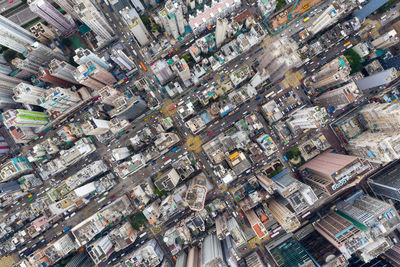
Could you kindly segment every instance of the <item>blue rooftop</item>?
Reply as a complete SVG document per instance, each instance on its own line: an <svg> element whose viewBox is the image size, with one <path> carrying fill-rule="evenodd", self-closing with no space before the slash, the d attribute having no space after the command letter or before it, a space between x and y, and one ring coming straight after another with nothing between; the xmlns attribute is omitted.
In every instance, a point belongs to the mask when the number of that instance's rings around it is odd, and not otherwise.
<svg viewBox="0 0 400 267"><path fill-rule="evenodd" d="M372 0L361 9L355 13L355 17L356 17L361 21L368 17L368 16L374 12L389 1L390 0Z"/></svg>

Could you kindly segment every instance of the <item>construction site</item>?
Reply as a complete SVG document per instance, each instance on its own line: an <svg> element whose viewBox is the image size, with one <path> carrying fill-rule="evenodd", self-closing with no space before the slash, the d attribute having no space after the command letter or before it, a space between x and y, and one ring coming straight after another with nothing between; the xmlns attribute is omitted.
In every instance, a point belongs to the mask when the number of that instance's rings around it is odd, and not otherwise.
<svg viewBox="0 0 400 267"><path fill-rule="evenodd" d="M309 10L317 6L326 0L296 0L294 3L274 16L267 22L267 26L271 33L279 33L282 29L286 28L289 23L296 19Z"/></svg>

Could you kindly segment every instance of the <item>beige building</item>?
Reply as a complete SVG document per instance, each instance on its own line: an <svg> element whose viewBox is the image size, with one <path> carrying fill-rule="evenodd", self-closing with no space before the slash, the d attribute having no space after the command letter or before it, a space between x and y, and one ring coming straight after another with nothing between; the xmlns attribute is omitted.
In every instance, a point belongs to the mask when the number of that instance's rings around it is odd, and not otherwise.
<svg viewBox="0 0 400 267"><path fill-rule="evenodd" d="M338 109L339 109L349 104L354 102L357 98L361 96L362 94L355 83L353 81L339 88L328 91L316 98L315 102L319 105L327 108L334 107Z"/></svg>
<svg viewBox="0 0 400 267"><path fill-rule="evenodd" d="M397 34L397 31L393 29L380 36L371 42L372 46L376 49L386 49L399 43L400 40Z"/></svg>
<svg viewBox="0 0 400 267"><path fill-rule="evenodd" d="M380 163L389 162L400 158L400 137L398 133L400 122L400 105L393 103L374 103L364 106L360 111L360 113L363 117L367 125L368 130L365 131L355 138L349 140L347 148L351 153L361 158L367 159L372 162Z"/></svg>
<svg viewBox="0 0 400 267"><path fill-rule="evenodd" d="M271 212L273 216L279 223L286 232L292 232L299 228L301 225L295 214L290 211L287 207L273 199L268 202L268 207Z"/></svg>
<svg viewBox="0 0 400 267"><path fill-rule="evenodd" d="M301 166L300 170L304 172L304 179L316 192L323 192L329 195L333 195L343 189L345 185L351 182L355 179L359 179L373 167L366 161L363 161L353 156L339 154L328 151L319 155Z"/></svg>
<svg viewBox="0 0 400 267"><path fill-rule="evenodd" d="M155 181L154 182L154 183L159 190L167 190L169 191L175 188L175 186L179 183L180 177L176 170L173 168L172 168L166 172L159 178Z"/></svg>

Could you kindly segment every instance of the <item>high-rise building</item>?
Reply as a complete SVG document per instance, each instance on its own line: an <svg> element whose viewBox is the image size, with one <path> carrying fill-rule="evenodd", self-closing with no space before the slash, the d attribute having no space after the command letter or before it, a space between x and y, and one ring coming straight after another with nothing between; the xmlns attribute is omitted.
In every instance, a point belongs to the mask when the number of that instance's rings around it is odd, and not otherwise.
<svg viewBox="0 0 400 267"><path fill-rule="evenodd" d="M31 127L24 127L10 126L9 129L10 134L16 143L23 143L21 144L27 143L33 139L37 136L33 131Z"/></svg>
<svg viewBox="0 0 400 267"><path fill-rule="evenodd" d="M179 58L176 56L173 57L174 63L172 67L181 79L184 82L190 79L191 78L191 74L189 66L185 60L184 58Z"/></svg>
<svg viewBox="0 0 400 267"><path fill-rule="evenodd" d="M44 93L42 95L38 101L37 105L39 105L44 108L50 111L64 112L73 107L77 106L82 101L78 93L70 90L70 89L58 87L55 87L48 90Z"/></svg>
<svg viewBox="0 0 400 267"><path fill-rule="evenodd" d="M276 81L283 77L286 72L291 69L301 66L302 62L301 58L297 51L298 50L298 46L296 42L289 38L284 37L270 44L264 49L264 54L259 58L262 58L258 67L258 71L260 72L263 77L267 75L272 82Z"/></svg>
<svg viewBox="0 0 400 267"><path fill-rule="evenodd" d="M160 18L165 29L167 34L171 35L176 39L185 33L184 23L185 23L183 15L182 7L180 3L181 2L177 2L169 0L165 3L164 9L163 9L159 12Z"/></svg>
<svg viewBox="0 0 400 267"><path fill-rule="evenodd" d="M114 109L109 112L110 116L113 117L117 117L120 119L127 120L131 121L135 119L145 112L147 108L146 102L139 97L132 95L126 96L128 95L121 95L113 101L112 106L114 106Z"/></svg>
<svg viewBox="0 0 400 267"><path fill-rule="evenodd" d="M89 255L95 264L98 264L102 262L102 261L106 261L110 255L114 252L115 247L111 239L108 235L103 236L105 237L100 238L94 242L92 243L87 247L87 251Z"/></svg>
<svg viewBox="0 0 400 267"><path fill-rule="evenodd" d="M23 80L7 75L0 73L0 92L5 93L7 93L11 95L13 94L13 88L19 84L19 83L24 82Z"/></svg>
<svg viewBox="0 0 400 267"><path fill-rule="evenodd" d="M169 81L174 77L174 74L171 69L167 62L164 60L157 60L151 67L153 72L158 80L162 85L167 83Z"/></svg>
<svg viewBox="0 0 400 267"><path fill-rule="evenodd" d="M217 266L222 267L227 267L227 266L224 260L224 255L222 249L221 243L218 239L215 234L211 234L207 236L206 236L203 242L201 252L201 267L213 267Z"/></svg>
<svg viewBox="0 0 400 267"><path fill-rule="evenodd" d="M228 20L225 18L218 18L216 23L215 36L216 44L218 48L221 46L221 45L225 40L227 32L228 24Z"/></svg>
<svg viewBox="0 0 400 267"><path fill-rule="evenodd" d="M384 198L389 198L396 201L400 202L400 179L398 179L400 172L400 162L397 161L383 168L368 178L368 185L377 196Z"/></svg>
<svg viewBox="0 0 400 267"><path fill-rule="evenodd" d="M229 234L227 220L228 214L226 213L220 215L215 218L216 234L218 239L221 240L225 239L228 234Z"/></svg>
<svg viewBox="0 0 400 267"><path fill-rule="evenodd" d="M131 2L135 9L140 12L145 10L145 8L140 0L131 0Z"/></svg>
<svg viewBox="0 0 400 267"><path fill-rule="evenodd" d="M399 226L400 220L398 213L393 206L382 201L363 194L362 191L356 191L344 200L337 203L335 211L327 215L320 220L314 223L315 229L331 243L341 251L346 258L355 253L363 262L368 262L390 249L392 242L385 237Z"/></svg>
<svg viewBox="0 0 400 267"><path fill-rule="evenodd" d="M75 51L74 61L78 64L80 65L87 64L90 60L90 62L94 62L103 68L108 70L109 68L110 70L110 65L98 56L91 51L87 49L79 48L78 47Z"/></svg>
<svg viewBox="0 0 400 267"><path fill-rule="evenodd" d="M310 79L305 80L305 85L312 88L317 89L323 89L332 87L340 83L344 83L350 80L350 76L351 68L349 63L347 59L343 56L339 56L339 57L332 60L321 68L318 72L313 74Z"/></svg>
<svg viewBox="0 0 400 267"><path fill-rule="evenodd" d="M25 83L19 83L13 90L14 95L13 97L14 101L20 103L37 105L43 93L46 93L46 89L42 89L42 88Z"/></svg>
<svg viewBox="0 0 400 267"><path fill-rule="evenodd" d="M37 23L30 27L30 30L36 39L43 43L46 43L53 40L56 36L54 31L52 29L40 22Z"/></svg>
<svg viewBox="0 0 400 267"><path fill-rule="evenodd" d="M277 192L282 196L295 212L298 216L299 215L307 213L318 199L311 187L299 181L292 175L288 169L286 169L281 172L272 178L275 183L277 187Z"/></svg>
<svg viewBox="0 0 400 267"><path fill-rule="evenodd" d="M336 213L333 212L328 214L321 219L317 221L313 224L315 229L332 244L348 257L345 258L350 258L351 253L357 249L357 247L353 248L349 254L345 247L347 242L354 240L360 240L360 238L358 237L361 230L353 225L351 222L342 217ZM347 251L347 255L345 254Z"/></svg>
<svg viewBox="0 0 400 267"><path fill-rule="evenodd" d="M346 184L350 183L355 179L361 179L366 173L372 169L372 167L369 162L360 160L356 157L352 156L339 154L328 151L321 154L301 166L300 169L303 173L305 182L311 185L315 192L321 192L332 195L340 191Z"/></svg>
<svg viewBox="0 0 400 267"><path fill-rule="evenodd" d="M64 61L56 60L58 59L52 59L49 65L49 70L51 75L74 84L78 84L78 83L74 77L73 73L76 71L76 68L68 63Z"/></svg>
<svg viewBox="0 0 400 267"><path fill-rule="evenodd" d="M92 61L88 61L86 64L87 68L88 68L87 73L88 76L106 85L111 85L115 83L116 82L116 78L108 71L96 63Z"/></svg>
<svg viewBox="0 0 400 267"><path fill-rule="evenodd" d="M299 228L301 225L298 219L294 213L289 210L286 206L280 203L274 199L273 199L268 202L268 207L272 215L279 223L286 232L292 232Z"/></svg>
<svg viewBox="0 0 400 267"><path fill-rule="evenodd" d="M247 244L247 240L246 235L243 230L237 222L235 218L233 217L231 217L228 221L228 229L230 236L231 236L236 247L241 248Z"/></svg>
<svg viewBox="0 0 400 267"><path fill-rule="evenodd" d="M1 92L0 90L0 109L4 109L13 108L18 105L12 98L12 95L9 93Z"/></svg>
<svg viewBox="0 0 400 267"><path fill-rule="evenodd" d="M337 22L337 21L345 11L346 10L345 6L341 6L338 2L333 2L333 4L331 4L325 8L324 9L322 13L317 15L316 19L314 19L309 30L309 32L313 34L314 35L321 31L322 30Z"/></svg>
<svg viewBox="0 0 400 267"><path fill-rule="evenodd" d="M47 66L51 61L53 59L63 60L67 60L67 57L66 57L59 52L55 51L44 45L39 42L35 42L30 45L26 45L26 52L25 50L23 54L26 58L25 60L29 60L35 63L43 66Z"/></svg>
<svg viewBox="0 0 400 267"><path fill-rule="evenodd" d="M35 75L39 70L42 66L43 65L38 64L27 58L25 59L18 58L14 58L11 62L11 63L17 70L22 72L23 71L27 72L29 74L24 78L27 78L32 75Z"/></svg>
<svg viewBox="0 0 400 267"><path fill-rule="evenodd" d="M170 169L170 170L166 172L154 182L155 186L160 190L167 190L169 191L175 188L175 187L178 183L180 179L180 177L176 170L173 168Z"/></svg>
<svg viewBox="0 0 400 267"><path fill-rule="evenodd" d="M8 63L5 59L3 55L0 55L0 74L4 74L7 75L11 73L12 71L12 70Z"/></svg>
<svg viewBox="0 0 400 267"><path fill-rule="evenodd" d="M259 255L255 250L253 253L252 253L248 256L245 259L247 267L266 267L266 266Z"/></svg>
<svg viewBox="0 0 400 267"><path fill-rule="evenodd" d="M120 13L124 19L125 22L137 41L140 45L141 46L143 46L149 43L149 34L139 15L136 11L135 9L126 7L126 8L120 11Z"/></svg>
<svg viewBox="0 0 400 267"><path fill-rule="evenodd" d="M372 41L371 43L374 48L378 50L379 49L386 49L400 42L400 40L398 36L397 35L397 31L394 29L387 32L381 36Z"/></svg>
<svg viewBox="0 0 400 267"><path fill-rule="evenodd" d="M30 164L26 158L22 157L17 157L19 158L12 158L5 163L0 166L0 182L5 182L12 179L22 175L23 174L33 170Z"/></svg>
<svg viewBox="0 0 400 267"><path fill-rule="evenodd" d="M263 239L265 237L269 234L267 230L259 218L254 211L250 209L244 212L246 217L248 220L252 228L252 229L256 234L259 239Z"/></svg>
<svg viewBox="0 0 400 267"><path fill-rule="evenodd" d="M175 267L185 267L187 266L186 262L187 264L187 255L184 251L180 253L177 258L176 262Z"/></svg>
<svg viewBox="0 0 400 267"><path fill-rule="evenodd" d="M363 126L368 129L356 137L351 139L348 141L347 150L352 154L370 161L378 163L389 162L400 158L400 138L397 132L400 124L400 106L396 103L372 103L364 106L359 112L362 118L361 122Z"/></svg>
<svg viewBox="0 0 400 267"><path fill-rule="evenodd" d="M88 120L83 124L81 125L83 132L87 135L100 135L105 133L110 130L110 125L109 121L105 120L104 120L92 118Z"/></svg>
<svg viewBox="0 0 400 267"><path fill-rule="evenodd" d="M122 93L114 88L110 86L105 86L98 91L100 98L101 102L104 104L111 105L111 106L113 105L113 101L123 94Z"/></svg>
<svg viewBox="0 0 400 267"><path fill-rule="evenodd" d="M189 250L187 260L187 266L190 267L199 267L200 265L200 253L198 248L197 247L193 247Z"/></svg>
<svg viewBox="0 0 400 267"><path fill-rule="evenodd" d="M395 80L398 76L396 68L391 68L381 72L368 76L359 80L355 82L360 90L367 90L373 88L378 87L389 84L390 83Z"/></svg>
<svg viewBox="0 0 400 267"><path fill-rule="evenodd" d="M99 90L105 86L105 84L89 76L87 72L89 70L88 69L86 65L79 65L73 73L74 77L76 80L76 81L85 86L91 88L95 90Z"/></svg>
<svg viewBox="0 0 400 267"><path fill-rule="evenodd" d="M38 73L37 76L37 78L41 81L52 84L52 85L64 87L71 87L73 84L67 81L61 79L50 74L50 71L44 68L41 68Z"/></svg>
<svg viewBox="0 0 400 267"><path fill-rule="evenodd" d="M61 36L68 36L76 29L76 25L73 21L68 19L60 12L50 3L46 0L28 0L29 7L31 11L38 15L51 25L56 28Z"/></svg>
<svg viewBox="0 0 400 267"><path fill-rule="evenodd" d="M196 16L189 16L188 23L194 34L198 35L204 31L207 27L215 24L217 18L222 18L232 14L241 4L241 0L222 0L218 1L211 2L210 6L205 5L203 9L196 12Z"/></svg>
<svg viewBox="0 0 400 267"><path fill-rule="evenodd" d="M80 20L80 18L78 14L75 10L74 7L76 3L74 1L76 0L52 0L66 12L74 18Z"/></svg>
<svg viewBox="0 0 400 267"><path fill-rule="evenodd" d="M7 47L20 53L22 53L26 50L25 46L33 44L35 42L34 35L28 31L16 24L11 21L3 16L0 16L0 45Z"/></svg>
<svg viewBox="0 0 400 267"><path fill-rule="evenodd" d="M327 113L325 108L323 107L313 106L315 107L305 107L301 109L299 109L292 113L289 121L287 122L295 129L299 128L302 129L313 128L317 128L323 125L327 118Z"/></svg>
<svg viewBox="0 0 400 267"><path fill-rule="evenodd" d="M339 88L328 91L319 96L315 99L315 103L326 108L334 107L339 109L349 104L354 102L357 98L361 96L362 94L353 80L351 82Z"/></svg>
<svg viewBox="0 0 400 267"><path fill-rule="evenodd" d="M327 88L335 86L335 85L349 81L350 77L349 75L350 73L348 69L340 69L335 73L323 76L319 78L316 78L316 82L311 85L315 88Z"/></svg>
<svg viewBox="0 0 400 267"><path fill-rule="evenodd" d="M112 50L110 57L114 62L118 64L121 68L122 69L132 72L137 71L137 67L134 61L127 56L121 49L115 49L117 50Z"/></svg>
<svg viewBox="0 0 400 267"><path fill-rule="evenodd" d="M259 0L257 1L258 5L257 5L261 12L266 18L270 16L275 9L277 4L277 1L275 0Z"/></svg>
<svg viewBox="0 0 400 267"><path fill-rule="evenodd" d="M74 9L77 14L79 19L83 22L97 35L106 42L107 42L113 39L115 33L112 27L108 23L105 17L96 7L90 0L74 0L75 4Z"/></svg>
<svg viewBox="0 0 400 267"><path fill-rule="evenodd" d="M31 111L27 110L17 109L18 110L9 109L8 110L2 113L2 116L4 124L6 124L9 129L11 126L28 127L40 127L45 125L49 122L48 120L49 114L44 112Z"/></svg>

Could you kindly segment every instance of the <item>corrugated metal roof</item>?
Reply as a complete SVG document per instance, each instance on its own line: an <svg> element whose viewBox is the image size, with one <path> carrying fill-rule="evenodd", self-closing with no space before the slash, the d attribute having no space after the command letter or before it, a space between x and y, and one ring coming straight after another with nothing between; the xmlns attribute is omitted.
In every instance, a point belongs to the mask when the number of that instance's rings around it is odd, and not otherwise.
<svg viewBox="0 0 400 267"><path fill-rule="evenodd" d="M389 1L390 0L372 0L361 9L357 12L355 13L355 17L356 17L361 21L368 17L368 16L374 12Z"/></svg>

